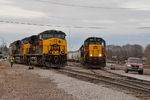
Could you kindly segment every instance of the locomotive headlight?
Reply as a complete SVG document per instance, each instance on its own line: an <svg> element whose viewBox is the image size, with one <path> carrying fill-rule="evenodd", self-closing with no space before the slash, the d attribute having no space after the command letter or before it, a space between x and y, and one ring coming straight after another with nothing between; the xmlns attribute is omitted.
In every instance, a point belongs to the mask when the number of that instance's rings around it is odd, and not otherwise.
<svg viewBox="0 0 150 100"><path fill-rule="evenodd" d="M93 56L91 53L90 56Z"/></svg>
<svg viewBox="0 0 150 100"><path fill-rule="evenodd" d="M99 54L99 57L103 56L101 55L103 54Z"/></svg>

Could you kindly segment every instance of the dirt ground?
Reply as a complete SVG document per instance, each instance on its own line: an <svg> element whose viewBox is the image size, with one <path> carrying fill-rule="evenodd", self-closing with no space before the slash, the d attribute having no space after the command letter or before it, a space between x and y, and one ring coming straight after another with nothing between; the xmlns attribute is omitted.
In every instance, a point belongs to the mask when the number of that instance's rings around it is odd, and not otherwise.
<svg viewBox="0 0 150 100"><path fill-rule="evenodd" d="M5 62L1 62L0 65L0 100L77 100L77 98L74 98L71 94L67 94L64 90L60 89L57 88L56 84L52 82L53 81L47 78L42 78L35 74L32 74L30 71L32 70L28 70L28 67L26 67L23 65L14 65L14 67L12 68L10 68L9 64Z"/></svg>

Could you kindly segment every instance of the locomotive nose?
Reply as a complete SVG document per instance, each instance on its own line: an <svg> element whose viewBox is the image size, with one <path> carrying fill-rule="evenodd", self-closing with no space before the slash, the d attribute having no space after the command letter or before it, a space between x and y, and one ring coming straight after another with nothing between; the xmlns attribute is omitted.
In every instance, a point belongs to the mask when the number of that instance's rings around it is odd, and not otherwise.
<svg viewBox="0 0 150 100"><path fill-rule="evenodd" d="M102 57L102 46L100 45L89 45L89 56L92 57Z"/></svg>

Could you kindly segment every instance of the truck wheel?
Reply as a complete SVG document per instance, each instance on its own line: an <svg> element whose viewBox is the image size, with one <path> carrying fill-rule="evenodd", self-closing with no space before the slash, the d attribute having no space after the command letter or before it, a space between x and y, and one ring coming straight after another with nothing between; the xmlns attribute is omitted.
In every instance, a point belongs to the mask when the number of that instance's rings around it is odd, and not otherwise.
<svg viewBox="0 0 150 100"><path fill-rule="evenodd" d="M138 73L142 75L143 73L143 69L142 71L138 71Z"/></svg>
<svg viewBox="0 0 150 100"><path fill-rule="evenodd" d="M102 67L106 67L106 63L104 62L102 65Z"/></svg>
<svg viewBox="0 0 150 100"><path fill-rule="evenodd" d="M125 73L128 73L128 69L125 69Z"/></svg>

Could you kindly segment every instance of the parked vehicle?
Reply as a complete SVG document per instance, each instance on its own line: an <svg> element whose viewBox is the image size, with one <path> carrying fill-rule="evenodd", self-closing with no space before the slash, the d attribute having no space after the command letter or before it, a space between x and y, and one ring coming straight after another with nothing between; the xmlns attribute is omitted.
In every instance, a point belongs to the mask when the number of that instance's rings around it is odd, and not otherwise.
<svg viewBox="0 0 150 100"><path fill-rule="evenodd" d="M125 73L128 73L130 71L135 71L139 73L139 74L143 74L143 63L141 59L139 58L130 57L129 59L128 57L128 61L127 59L125 66L126 64Z"/></svg>

